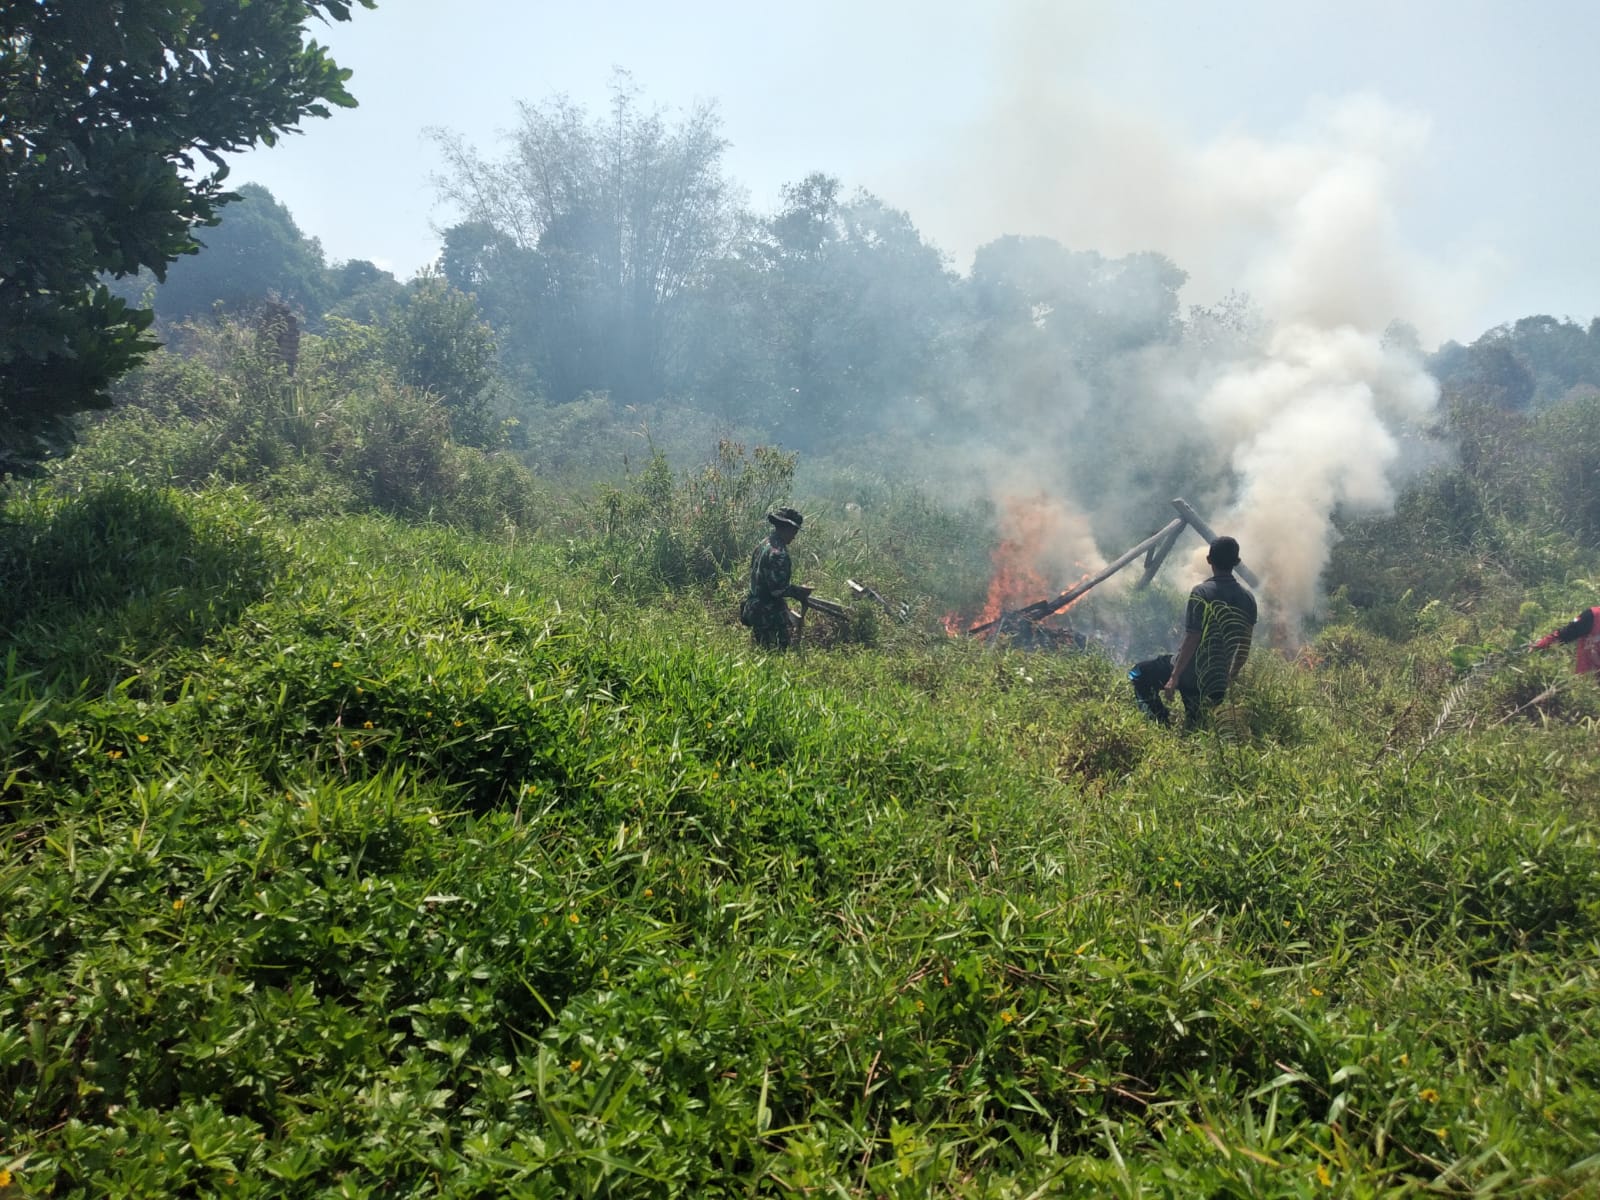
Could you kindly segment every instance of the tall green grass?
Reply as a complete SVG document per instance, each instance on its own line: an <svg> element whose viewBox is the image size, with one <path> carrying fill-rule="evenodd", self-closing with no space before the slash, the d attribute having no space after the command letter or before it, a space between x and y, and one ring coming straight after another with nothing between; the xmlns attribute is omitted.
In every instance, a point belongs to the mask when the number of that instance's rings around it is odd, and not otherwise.
<svg viewBox="0 0 1600 1200"><path fill-rule="evenodd" d="M6 561L29 573L5 597L10 652L0 693L0 1164L19 1195L1040 1196L1584 1195L1600 1184L1600 886L1593 683L1572 681L1559 659L1520 660L1466 700L1463 720L1427 737L1454 673L1446 652L1467 630L1434 625L1402 644L1335 628L1296 662L1260 652L1212 730L1184 738L1135 712L1121 667L1100 655L1023 655L886 627L888 649L756 654L717 591L643 600L590 551L553 538L505 544L371 515L288 524L231 491L191 495L133 490L14 502L3 534ZM1535 682L1565 697L1505 718Z"/></svg>

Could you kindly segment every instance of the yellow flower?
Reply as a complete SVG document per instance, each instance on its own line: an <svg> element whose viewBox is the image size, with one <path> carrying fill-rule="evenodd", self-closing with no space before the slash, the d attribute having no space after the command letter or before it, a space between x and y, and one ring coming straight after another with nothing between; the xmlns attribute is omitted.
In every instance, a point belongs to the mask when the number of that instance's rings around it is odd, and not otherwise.
<svg viewBox="0 0 1600 1200"><path fill-rule="evenodd" d="M453 727L458 728L462 727L463 722L459 720L454 720L452 723Z"/></svg>
<svg viewBox="0 0 1600 1200"><path fill-rule="evenodd" d="M579 1071L582 1065L581 1060L575 1059L569 1063L570 1070L575 1073Z"/></svg>
<svg viewBox="0 0 1600 1200"><path fill-rule="evenodd" d="M361 739L353 739L351 744L353 749L360 749L362 745Z"/></svg>
<svg viewBox="0 0 1600 1200"><path fill-rule="evenodd" d="M569 923L575 925L579 924L580 919L576 912L570 912L568 917Z"/></svg>
<svg viewBox="0 0 1600 1200"><path fill-rule="evenodd" d="M652 888L646 887L644 890L643 895L647 898L653 898L654 893Z"/></svg>
<svg viewBox="0 0 1600 1200"><path fill-rule="evenodd" d="M915 1003L916 1011L921 1012L925 1011L925 1002L919 998Z"/></svg>
<svg viewBox="0 0 1600 1200"><path fill-rule="evenodd" d="M1002 1022L1009 1024L1013 1022L1015 1018L1013 1013L1009 1010L1005 1010L1000 1014Z"/></svg>
<svg viewBox="0 0 1600 1200"><path fill-rule="evenodd" d="M433 712L430 710L425 712L425 718L430 718L433 716Z"/></svg>
<svg viewBox="0 0 1600 1200"><path fill-rule="evenodd" d="M1324 1187L1332 1187L1332 1179L1324 1164L1319 1164L1316 1169L1317 1178Z"/></svg>
<svg viewBox="0 0 1600 1200"><path fill-rule="evenodd" d="M181 897L172 901L172 908L176 911L180 911L184 908L185 902Z"/></svg>
<svg viewBox="0 0 1600 1200"><path fill-rule="evenodd" d="M0 1188L7 1188L11 1186L13 1181L13 1177L10 1171L6 1169L0 1169Z"/></svg>
<svg viewBox="0 0 1600 1200"><path fill-rule="evenodd" d="M373 722L369 720L363 723L363 729L370 729L374 728Z"/></svg>
<svg viewBox="0 0 1600 1200"><path fill-rule="evenodd" d="M1432 1131L1436 1136L1442 1140L1448 1139L1448 1129L1442 1127Z"/></svg>
<svg viewBox="0 0 1600 1200"><path fill-rule="evenodd" d="M337 669L342 667L342 662L337 660L332 663L333 668Z"/></svg>
<svg viewBox="0 0 1600 1200"><path fill-rule="evenodd" d="M1435 1089L1429 1088L1424 1088L1418 1094L1419 1098L1424 1101L1430 1103L1438 1102L1439 1094Z"/></svg>
<svg viewBox="0 0 1600 1200"><path fill-rule="evenodd" d="M1409 1064L1409 1053L1402 1053L1399 1057L1399 1063L1404 1066Z"/></svg>
<svg viewBox="0 0 1600 1200"><path fill-rule="evenodd" d="M137 734L137 739L141 744L149 742L149 736L145 734Z"/></svg>
<svg viewBox="0 0 1600 1200"><path fill-rule="evenodd" d="M1322 990L1313 986L1310 989L1311 996L1320 997L1324 994Z"/></svg>
<svg viewBox="0 0 1600 1200"><path fill-rule="evenodd" d="M117 760L123 757L123 751L119 750L112 750L107 752L108 759Z"/></svg>

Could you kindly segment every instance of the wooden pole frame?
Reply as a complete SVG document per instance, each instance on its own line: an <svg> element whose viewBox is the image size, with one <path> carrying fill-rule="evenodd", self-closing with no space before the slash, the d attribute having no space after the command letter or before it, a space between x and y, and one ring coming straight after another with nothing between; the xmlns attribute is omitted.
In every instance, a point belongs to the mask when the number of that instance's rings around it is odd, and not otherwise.
<svg viewBox="0 0 1600 1200"><path fill-rule="evenodd" d="M998 617L971 627L966 632L968 636L977 636L988 632L1014 618L1037 622L1062 609L1127 566L1142 553L1145 557L1144 570L1135 588L1147 588L1164 564L1184 528L1191 528L1210 545L1218 536L1185 499L1178 497L1170 501L1179 515L1152 535L1125 552L1092 576L1072 586L1053 598L1005 612ZM1233 570L1252 587L1260 589L1260 579L1241 562Z"/></svg>
<svg viewBox="0 0 1600 1200"><path fill-rule="evenodd" d="M1206 542L1208 546L1219 536L1210 527L1182 497L1172 499L1172 506L1180 515ZM1241 562L1233 568L1234 572L1253 588L1259 589L1261 585L1258 577Z"/></svg>
<svg viewBox="0 0 1600 1200"><path fill-rule="evenodd" d="M1135 587L1141 590L1148 586L1164 564L1167 557L1187 522L1181 520L1175 528L1170 524L1167 528L1172 531L1162 542L1151 547L1146 553L1145 570Z"/></svg>
<svg viewBox="0 0 1600 1200"><path fill-rule="evenodd" d="M1061 593L1052 600L1042 601L1008 613L968 629L969 636L983 633L999 624L1007 617L1020 615L1030 620L1038 621L1061 609L1122 569L1140 555L1153 550L1163 541L1175 539L1185 523L1181 517L1170 522L1155 534L1139 543L1093 575Z"/></svg>

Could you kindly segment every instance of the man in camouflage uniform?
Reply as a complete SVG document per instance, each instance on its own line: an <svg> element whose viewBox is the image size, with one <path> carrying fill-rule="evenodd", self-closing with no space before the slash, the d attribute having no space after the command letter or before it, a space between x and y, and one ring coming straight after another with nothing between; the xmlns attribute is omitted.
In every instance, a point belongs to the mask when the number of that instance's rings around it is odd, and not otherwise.
<svg viewBox="0 0 1600 1200"><path fill-rule="evenodd" d="M807 593L791 584L791 559L787 548L803 524L802 515L794 509L785 507L774 510L766 517L773 528L768 537L755 548L751 558L748 592L744 602L742 615L756 644L768 649L785 650L789 647L793 619L785 600L790 597L800 598Z"/></svg>

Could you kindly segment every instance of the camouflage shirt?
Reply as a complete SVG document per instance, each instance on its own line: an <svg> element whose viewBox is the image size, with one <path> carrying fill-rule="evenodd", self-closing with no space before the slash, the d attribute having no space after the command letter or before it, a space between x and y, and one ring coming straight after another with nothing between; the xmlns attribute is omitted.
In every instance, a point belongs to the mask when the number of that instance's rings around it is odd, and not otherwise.
<svg viewBox="0 0 1600 1200"><path fill-rule="evenodd" d="M784 599L791 594L791 561L787 547L776 543L769 538L758 545L752 554L749 576L749 589L746 601L753 636L760 644L787 647L789 640L789 611Z"/></svg>

